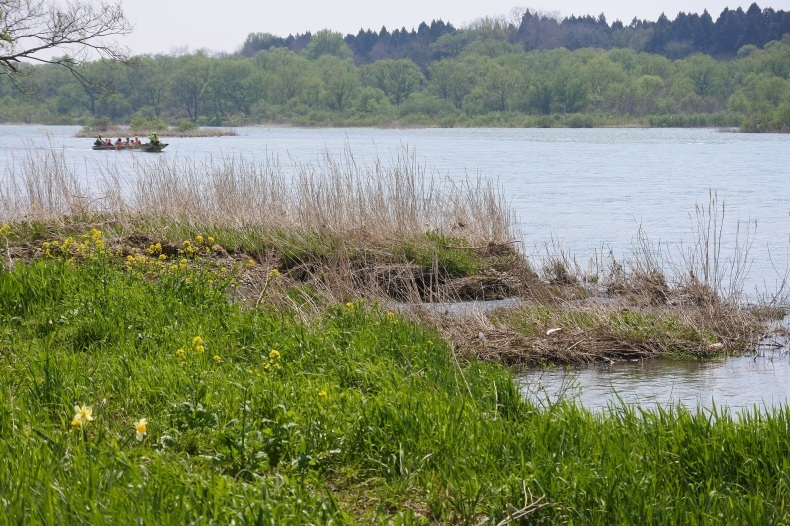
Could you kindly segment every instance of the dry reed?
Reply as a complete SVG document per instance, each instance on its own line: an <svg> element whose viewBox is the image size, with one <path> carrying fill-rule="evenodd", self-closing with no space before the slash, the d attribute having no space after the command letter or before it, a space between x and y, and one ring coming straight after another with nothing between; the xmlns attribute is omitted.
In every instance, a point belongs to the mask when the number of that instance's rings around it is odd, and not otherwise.
<svg viewBox="0 0 790 526"><path fill-rule="evenodd" d="M288 173L274 156L259 163L234 157L201 161L162 156L134 161L132 173L124 173L119 166L109 163L98 168L100 173L96 188L88 188L73 167L68 166L61 152L54 149L46 152L28 151L5 175L5 183L0 191L0 216L5 221L49 221L64 217L97 214L120 221L132 215L143 215L163 221L239 229L306 231L323 232L381 241L418 236L433 232L466 240L471 246L509 243L516 238L515 221L503 197L491 183L478 179L456 183L448 179L440 180L406 151L389 163L378 160L369 165L359 165L349 152L337 159L326 153L317 163L299 163Z"/></svg>

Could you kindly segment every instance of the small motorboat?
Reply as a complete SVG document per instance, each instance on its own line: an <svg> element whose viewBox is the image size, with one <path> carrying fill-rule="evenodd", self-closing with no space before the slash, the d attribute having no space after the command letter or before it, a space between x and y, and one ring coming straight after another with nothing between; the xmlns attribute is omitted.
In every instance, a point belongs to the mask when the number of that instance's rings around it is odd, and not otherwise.
<svg viewBox="0 0 790 526"><path fill-rule="evenodd" d="M169 143L156 142L158 143L148 143L124 145L96 145L92 146L92 150L112 150L116 151L123 150L138 150L146 152L161 152Z"/></svg>

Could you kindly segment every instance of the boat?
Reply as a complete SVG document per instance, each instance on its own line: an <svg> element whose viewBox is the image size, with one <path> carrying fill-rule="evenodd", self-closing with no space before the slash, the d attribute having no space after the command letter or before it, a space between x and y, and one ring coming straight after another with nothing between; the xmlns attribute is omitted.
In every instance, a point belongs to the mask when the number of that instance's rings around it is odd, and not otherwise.
<svg viewBox="0 0 790 526"><path fill-rule="evenodd" d="M92 146L92 150L138 150L148 152L160 152L169 144L159 142L157 143L148 143L124 145L96 145Z"/></svg>

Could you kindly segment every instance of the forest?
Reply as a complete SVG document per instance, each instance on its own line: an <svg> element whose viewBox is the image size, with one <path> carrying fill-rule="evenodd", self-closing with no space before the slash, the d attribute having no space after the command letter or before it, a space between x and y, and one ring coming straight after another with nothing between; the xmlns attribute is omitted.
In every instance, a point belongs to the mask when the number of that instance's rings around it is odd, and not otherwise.
<svg viewBox="0 0 790 526"><path fill-rule="evenodd" d="M417 30L365 31L345 36L329 29L284 38L262 33L249 34L236 53L192 52L135 56L127 65L94 60L71 70L57 65L25 65L20 75L0 77L0 122L75 124L99 127L111 124L150 126L233 126L267 124L369 126L559 126L582 127L613 125L735 127L751 131L790 131L790 13L753 5L746 11L725 9L715 22L706 10L702 15L680 13L671 22L664 14L655 22L634 19L627 27L620 20L608 24L605 15L559 18L555 14L526 11L518 17L486 17L459 29L442 21L422 22Z"/></svg>

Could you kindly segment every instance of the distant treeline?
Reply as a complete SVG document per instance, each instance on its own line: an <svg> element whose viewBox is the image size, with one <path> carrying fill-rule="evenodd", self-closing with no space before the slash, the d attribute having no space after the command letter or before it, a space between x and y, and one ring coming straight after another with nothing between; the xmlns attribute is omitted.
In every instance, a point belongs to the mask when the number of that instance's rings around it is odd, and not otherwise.
<svg viewBox="0 0 790 526"><path fill-rule="evenodd" d="M726 10L714 24L707 15L678 15L675 21L635 22L626 27L590 17L558 19L526 11L519 26L502 19L484 18L460 30L443 22L420 25L417 31L363 32L352 38L330 30L282 39L268 35L250 34L239 53L218 55L201 52L179 55L137 56L129 66L92 62L78 68L76 74L56 65L24 65L24 75L0 78L0 122L75 123L98 126L134 123L138 129L160 129L165 124L184 126L231 126L267 123L304 125L587 126L639 124L654 126L721 126L760 130L790 130L790 32L781 35L788 13L752 6L747 12Z"/></svg>
<svg viewBox="0 0 790 526"><path fill-rule="evenodd" d="M701 15L681 12L671 22L664 13L654 22L635 18L627 25L617 19L610 25L604 15L559 18L553 13L525 11L520 21L510 21L505 18L483 18L470 25L472 31L456 30L452 24L441 21L422 22L416 30L396 29L390 33L385 26L379 31L361 30L355 35L346 35L344 40L352 52L355 63L359 65L385 59L407 58L424 68L432 61L454 55L456 50L475 36L474 31L486 31L493 37L521 47L525 51L564 48L571 50L592 47L602 49L625 48L638 52L655 53L671 59L681 58L697 53L708 54L718 58L731 58L745 45L763 46L768 42L780 39L786 33L790 33L790 12L762 9L754 2L747 11L724 9L715 22L706 9ZM299 53L309 44L313 35L309 32L281 37L265 33L253 33L248 36L240 51L243 56L252 57L259 51L278 46Z"/></svg>

